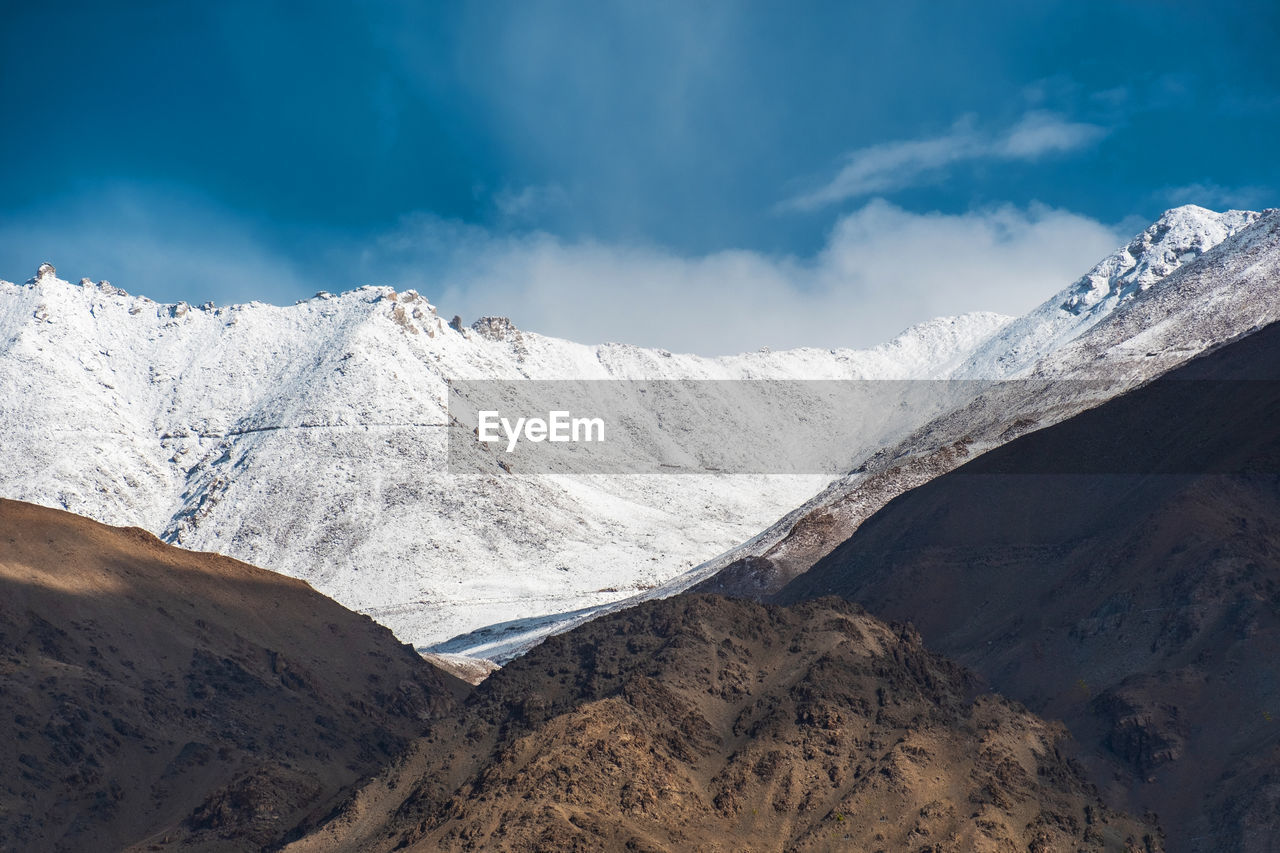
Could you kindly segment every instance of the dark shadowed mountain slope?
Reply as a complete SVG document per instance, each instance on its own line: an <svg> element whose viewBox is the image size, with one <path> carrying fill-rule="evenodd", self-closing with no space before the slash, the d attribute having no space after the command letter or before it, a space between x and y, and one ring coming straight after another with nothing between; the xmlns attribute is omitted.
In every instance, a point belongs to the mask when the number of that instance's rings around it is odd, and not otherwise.
<svg viewBox="0 0 1280 853"><path fill-rule="evenodd" d="M258 850L279 841L286 830L330 811L343 789L379 769L437 714L454 706L467 687L430 667L388 630L318 594L304 583L222 557L176 549L139 530L112 528L63 512L0 499L0 767L0 849L29 851L189 848Z"/></svg>
<svg viewBox="0 0 1280 853"><path fill-rule="evenodd" d="M785 603L838 593L884 618L911 620L931 647L978 671L993 687L1047 717L1065 720L1112 803L1136 812L1155 810L1168 834L1169 850L1280 850L1280 504L1280 327L1273 325L1189 363L1165 377L1063 423L1023 437L893 500L836 550L779 593Z"/></svg>
<svg viewBox="0 0 1280 853"><path fill-rule="evenodd" d="M917 635L870 618L858 607L833 598L788 609L691 594L640 605L555 637L493 674L476 690L459 720L441 722L394 767L362 790L333 821L289 848L292 853L321 850L911 850L963 851L1159 849L1153 828L1105 810L1076 767L1060 755L1057 744L1066 733L992 693L974 698L967 673L922 648Z"/></svg>

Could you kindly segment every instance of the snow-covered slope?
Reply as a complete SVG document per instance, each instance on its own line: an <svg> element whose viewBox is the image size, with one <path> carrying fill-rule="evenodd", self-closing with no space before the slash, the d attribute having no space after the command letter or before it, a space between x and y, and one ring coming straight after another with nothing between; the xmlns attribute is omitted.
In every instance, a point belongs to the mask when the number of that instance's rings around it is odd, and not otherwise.
<svg viewBox="0 0 1280 853"><path fill-rule="evenodd" d="M1191 204L1170 210L1128 244L1100 262L1089 273L1024 316L1007 325L969 355L950 375L954 378L996 379L1017 376L1082 334L1183 265L1195 259L1259 219L1260 213L1235 210L1218 213Z"/></svg>
<svg viewBox="0 0 1280 853"><path fill-rule="evenodd" d="M45 267L26 285L0 284L0 495L67 509L108 523L140 526L184 547L217 551L308 580L325 593L386 623L405 641L424 644L485 625L603 604L657 586L751 535L826 485L823 476L720 475L551 477L450 471L445 466L448 382L462 379L557 379L918 378L944 373L1009 319L988 313L927 322L870 351L801 349L708 359L622 345L586 346L520 331L500 317L451 328L419 294L368 287L283 308L259 303L226 307L158 304L100 282L72 285Z"/></svg>
<svg viewBox="0 0 1280 853"><path fill-rule="evenodd" d="M448 651L505 659L543 638L610 610L650 598L663 597L694 587L738 594L768 594L814 564L892 498L1026 432L1056 423L1155 377L1210 348L1280 320L1280 211L1214 213L1195 206L1171 210L1129 245L1103 261L1093 271L1022 318L1006 325L949 372L951 378L1013 380L988 384L974 382L975 396L966 404L864 458L853 471L748 540L659 587L601 609L536 620L459 637L441 647Z"/></svg>
<svg viewBox="0 0 1280 853"><path fill-rule="evenodd" d="M1009 324L979 349L994 378L1010 380L991 384L966 405L931 422L896 445L886 446L863 461L853 473L834 481L818 495L752 539L654 592L659 595L696 585L744 556L767 556L787 577L794 577L850 535L859 524L895 496L957 466L976 455L1030 431L1056 423L1160 375L1200 353L1280 320L1280 212L1212 214L1200 208L1180 208L1170 211L1126 249L1107 259L1099 268L1028 315ZM1077 324L1074 336L1067 332L1068 321L1054 316L1108 270L1171 270L1161 279L1138 273L1121 284L1111 284L1087 323ZM1030 353L1029 341L1056 322L1059 332L1053 346L1042 346L1036 357L1015 373L1010 366ZM990 346L998 339L1019 356L1004 357ZM969 375L979 362L972 357L956 372ZM1173 243L1148 237L1181 231ZM1149 253L1131 254L1132 245L1149 244Z"/></svg>

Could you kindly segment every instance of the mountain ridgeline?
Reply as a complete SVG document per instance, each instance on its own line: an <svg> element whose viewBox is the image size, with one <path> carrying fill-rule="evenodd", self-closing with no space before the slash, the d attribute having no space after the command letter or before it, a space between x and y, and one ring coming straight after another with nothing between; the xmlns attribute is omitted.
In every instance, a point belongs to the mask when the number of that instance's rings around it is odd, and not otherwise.
<svg viewBox="0 0 1280 853"><path fill-rule="evenodd" d="M424 646L485 625L610 602L657 585L749 537L825 484L825 477L705 476L557 480L514 473L493 458L486 468L464 473L448 470L449 385L457 380L792 379L914 378L946 369L1009 318L983 313L926 322L872 351L809 349L706 358L618 344L588 346L521 331L500 318L482 318L469 327L448 325L423 296L380 286L318 296L292 306L159 304L104 282L68 283L47 265L27 284L0 283L0 422L9 450L0 461L0 495L75 512L109 524L141 527L172 544L225 554L303 579L347 606L368 613L409 642ZM641 446L634 460L660 462L659 448ZM644 415L640 401L614 418Z"/></svg>

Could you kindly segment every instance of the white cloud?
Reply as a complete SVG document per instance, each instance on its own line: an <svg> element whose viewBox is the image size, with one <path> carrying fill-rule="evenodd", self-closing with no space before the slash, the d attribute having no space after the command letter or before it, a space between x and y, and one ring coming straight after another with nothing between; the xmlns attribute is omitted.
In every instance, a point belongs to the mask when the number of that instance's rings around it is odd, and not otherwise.
<svg viewBox="0 0 1280 853"><path fill-rule="evenodd" d="M25 280L42 260L54 262L63 277L110 278L117 286L161 300L225 303L258 299L286 304L322 289L337 291L368 283L419 289L446 315L461 314L468 322L483 314L509 315L521 328L589 343L616 341L708 354L726 354L768 346L865 347L884 342L909 325L937 316L983 310L1021 314L1071 282L1128 237L1081 215L1042 206L1002 206L962 214L914 213L877 199L836 221L822 250L807 257L735 250L688 257L657 247L565 240L541 233L513 235L425 215L407 217L395 231L360 239L313 234L287 248L269 229L198 200L177 198L155 190L97 195L91 204L63 205L0 221L0 275Z"/></svg>
<svg viewBox="0 0 1280 853"><path fill-rule="evenodd" d="M1069 121L1054 113L1038 110L1027 113L1016 123L997 134L985 134L975 130L971 118L961 119L945 134L936 137L879 144L849 152L844 159L844 164L836 176L819 188L794 196L783 203L782 208L810 210L849 199L864 197L916 185L939 176L946 167L965 161L988 160L1033 160L1048 154L1072 151L1091 145L1107 133L1106 129L1096 125Z"/></svg>
<svg viewBox="0 0 1280 853"><path fill-rule="evenodd" d="M461 313L468 321L484 314L508 315L522 328L585 342L617 341L706 354L725 354L767 346L870 346L885 341L909 325L938 316L982 310L1021 314L1070 283L1123 241L1124 236L1090 218L1038 205L1027 209L1006 206L956 215L911 213L879 199L838 220L824 249L811 259L734 250L687 258L656 248L565 242L546 235L502 237L427 217L416 218L382 240L364 260L406 287L417 287L447 314Z"/></svg>

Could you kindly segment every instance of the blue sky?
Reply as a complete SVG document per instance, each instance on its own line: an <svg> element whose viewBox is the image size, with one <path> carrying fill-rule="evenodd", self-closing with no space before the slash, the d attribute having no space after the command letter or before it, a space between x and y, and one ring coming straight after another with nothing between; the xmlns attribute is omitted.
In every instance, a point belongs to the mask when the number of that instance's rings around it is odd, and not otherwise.
<svg viewBox="0 0 1280 853"><path fill-rule="evenodd" d="M22 281L45 259L71 280L90 275L161 300L278 302L370 283L418 288L448 314L506 313L523 327L588 341L615 340L713 353L768 346L872 344L930 315L971 310L1026 311L1172 205L1192 202L1215 208L1280 206L1280 58L1280 7L1273 3L1101 2L694 3L494 2L478 3L6 3L0 37L0 113L9 118L0 145L0 277Z"/></svg>

